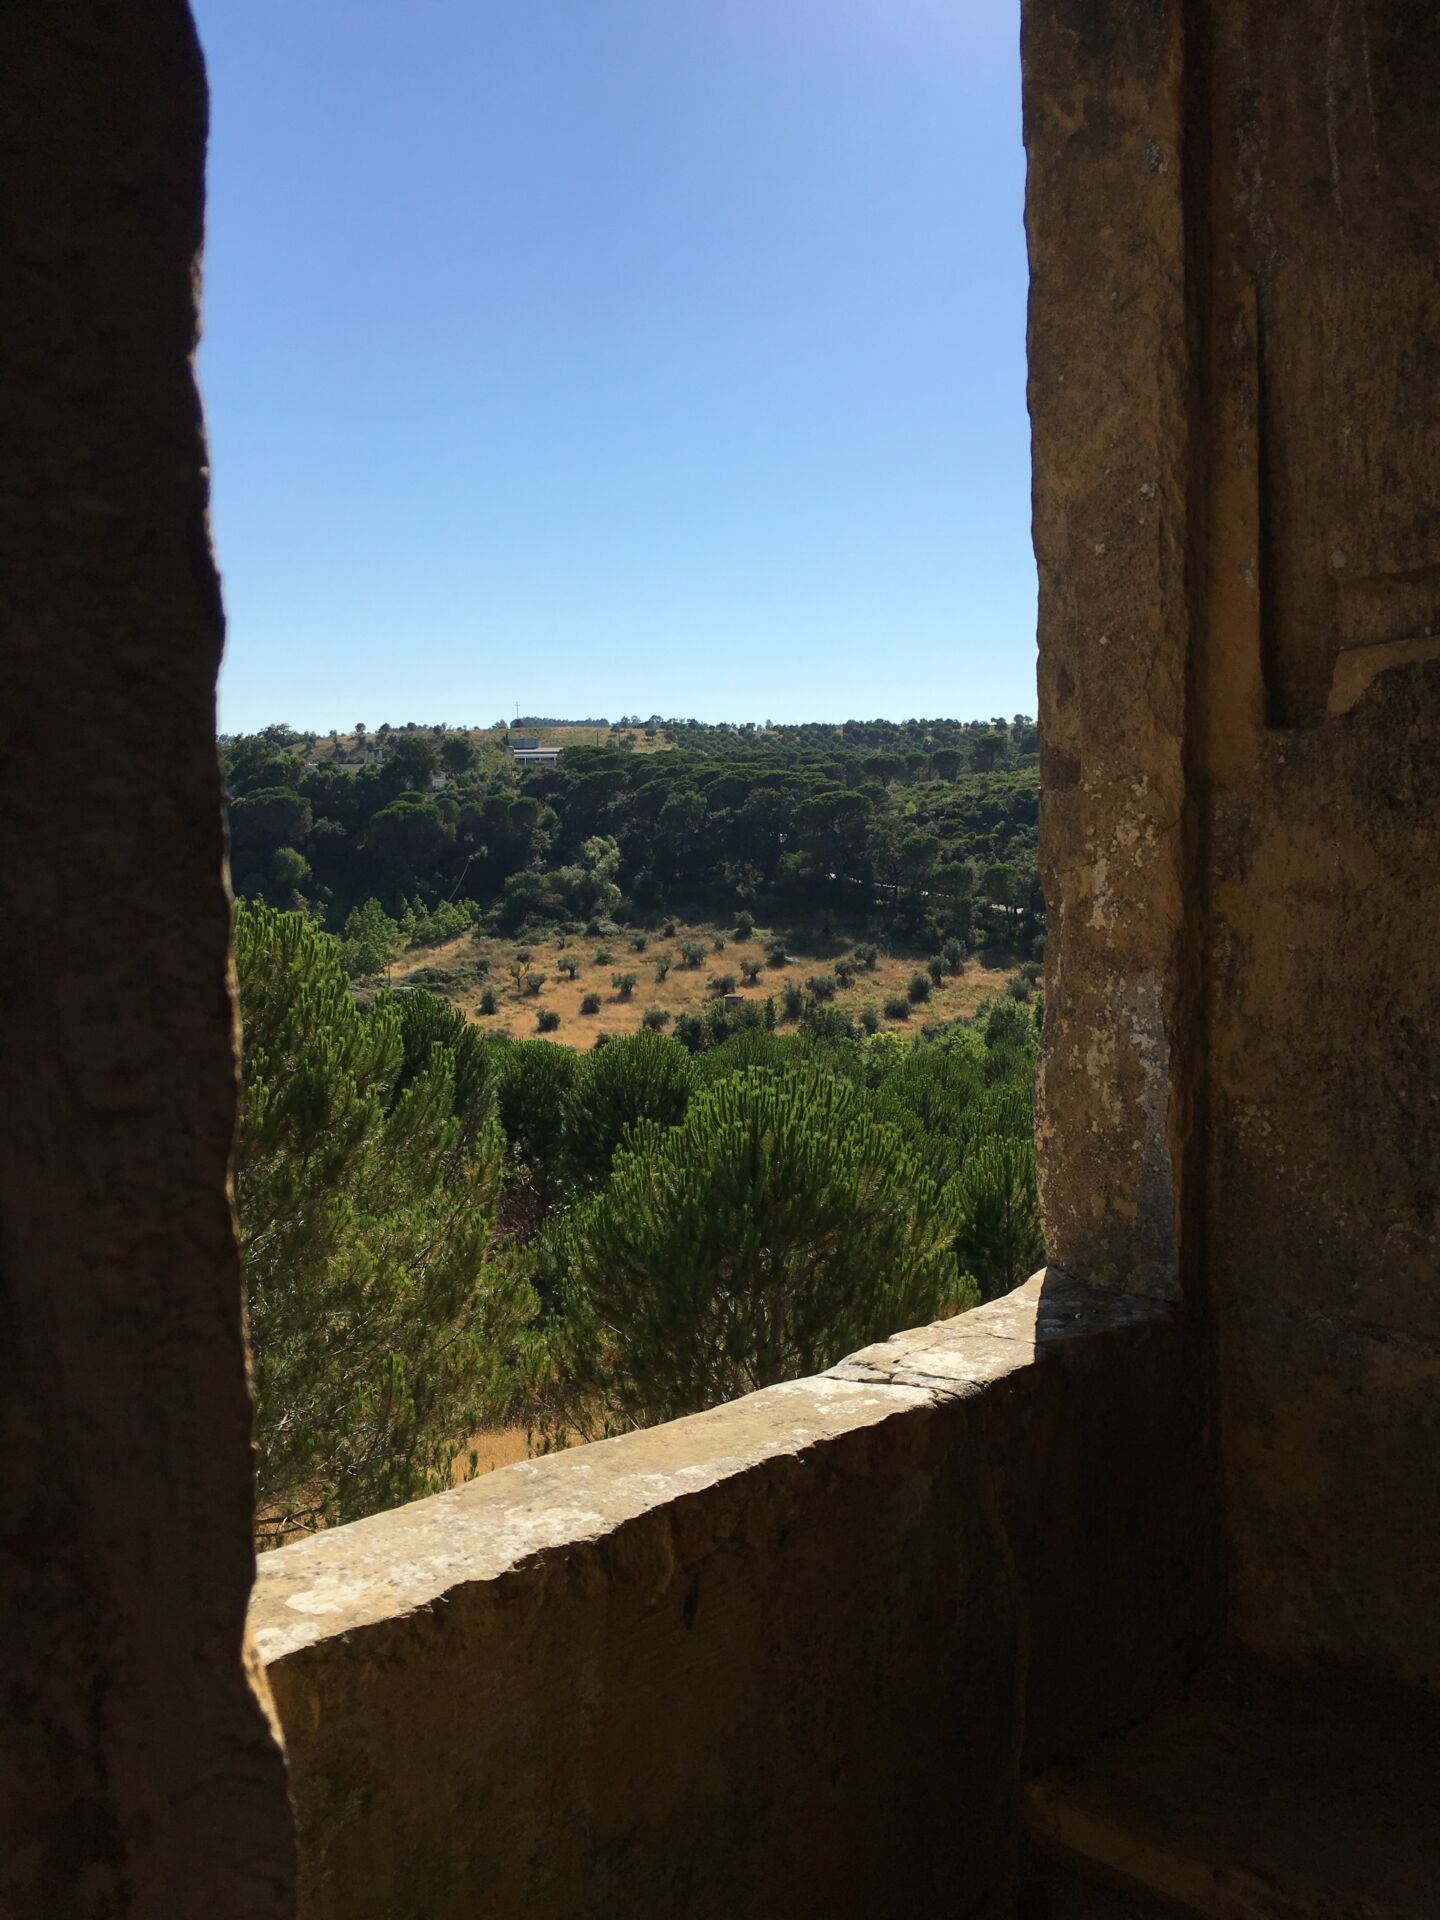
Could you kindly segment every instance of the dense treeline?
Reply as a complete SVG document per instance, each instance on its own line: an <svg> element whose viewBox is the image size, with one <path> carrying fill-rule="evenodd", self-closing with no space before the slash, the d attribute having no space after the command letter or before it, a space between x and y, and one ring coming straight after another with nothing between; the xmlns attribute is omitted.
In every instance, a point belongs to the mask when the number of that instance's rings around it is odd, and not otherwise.
<svg viewBox="0 0 1440 1920"><path fill-rule="evenodd" d="M797 1032L776 1032L766 1006L716 1007L681 1040L646 1030L580 1055L547 1041L490 1039L447 1003L419 989L358 1002L341 963L340 944L309 915L241 903L235 939L244 1033L242 1118L234 1176L256 1372L262 1545L447 1485L464 1437L495 1418L524 1421L547 1444L674 1416L829 1364L857 1345L1012 1288L1042 1261L1030 1134L1035 1017L1031 1007L1003 998L976 1020L922 1039L859 1035L815 1006Z"/></svg>
<svg viewBox="0 0 1440 1920"><path fill-rule="evenodd" d="M767 923L795 917L862 917L933 947L948 938L1034 957L1043 938L1043 905L1036 870L1038 739L1031 720L878 722L770 728L637 719L615 744L567 745L557 765L518 769L495 743L441 728L381 729L351 755L367 762L353 766L282 726L221 743L230 799L231 865L238 892L279 907L308 909L335 933L372 898L392 917L446 912L512 932L529 925L693 910L754 913Z"/></svg>

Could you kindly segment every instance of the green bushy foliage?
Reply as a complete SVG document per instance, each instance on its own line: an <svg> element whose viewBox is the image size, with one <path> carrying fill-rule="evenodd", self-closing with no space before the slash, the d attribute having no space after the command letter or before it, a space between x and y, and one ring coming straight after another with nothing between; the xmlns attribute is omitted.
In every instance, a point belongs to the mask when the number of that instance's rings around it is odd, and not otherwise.
<svg viewBox="0 0 1440 1920"><path fill-rule="evenodd" d="M565 1047L538 1039L510 1042L497 1049L497 1109L510 1150L510 1176L507 1186L507 1204L530 1231L546 1216L562 1191L568 1094L579 1067L578 1057Z"/></svg>
<svg viewBox="0 0 1440 1920"><path fill-rule="evenodd" d="M585 1057L570 1083L565 1112L565 1148L568 1180L576 1190L595 1190L607 1179L615 1153L631 1128L644 1119L666 1127L677 1123L683 1116L695 1078L691 1055L675 1040L644 1029L638 1033L612 1040L602 1051Z"/></svg>
<svg viewBox="0 0 1440 1920"><path fill-rule="evenodd" d="M678 1126L641 1122L617 1154L608 1187L564 1222L572 1377L587 1390L594 1423L612 1429L695 1411L730 1396L814 1371L893 1328L921 1321L967 1298L953 1252L954 1222L950 1209L894 1128L876 1120L854 1088L828 1075L749 1069L697 1090Z"/></svg>
<svg viewBox="0 0 1440 1920"><path fill-rule="evenodd" d="M405 937L398 923L385 913L379 901L371 898L348 914L339 948L339 958L345 973L352 979L373 978L386 972L403 947Z"/></svg>
<svg viewBox="0 0 1440 1920"><path fill-rule="evenodd" d="M444 1016L383 996L369 1010L356 1006L334 941L304 917L241 904L236 914L235 951L244 1034L241 1113L235 1152L235 1195L255 1378L258 1540L265 1547L317 1526L350 1520L446 1485L458 1437L480 1423L505 1387L503 1358L534 1306L534 1296L512 1263L491 1248L504 1150L479 1043L462 1068L455 1048L424 1036L445 1030Z"/></svg>

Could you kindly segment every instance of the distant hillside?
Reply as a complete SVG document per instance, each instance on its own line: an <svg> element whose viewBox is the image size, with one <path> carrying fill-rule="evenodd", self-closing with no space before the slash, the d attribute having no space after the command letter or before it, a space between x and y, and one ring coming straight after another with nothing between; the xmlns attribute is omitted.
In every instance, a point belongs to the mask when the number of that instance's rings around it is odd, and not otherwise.
<svg viewBox="0 0 1440 1920"><path fill-rule="evenodd" d="M1034 959L1043 943L1044 911L1035 864L1038 805L1038 733L1028 715L984 721L859 721L791 726L709 725L678 719L597 723L520 722L509 728L381 727L320 736L278 726L221 742L229 792L233 876L239 891L280 906L308 906L335 932L369 899L389 916L452 931L474 923L500 934L681 913L708 920L747 911L763 924L867 927L926 951L948 940ZM556 763L519 767L506 748L514 735L562 750Z"/></svg>

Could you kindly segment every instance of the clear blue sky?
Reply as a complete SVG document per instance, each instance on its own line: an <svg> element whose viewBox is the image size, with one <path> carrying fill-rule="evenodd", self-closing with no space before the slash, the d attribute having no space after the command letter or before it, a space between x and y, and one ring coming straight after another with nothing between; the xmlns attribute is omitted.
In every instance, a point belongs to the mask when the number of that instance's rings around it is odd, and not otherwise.
<svg viewBox="0 0 1440 1920"><path fill-rule="evenodd" d="M1034 571L1030 545L1017 6L990 0L195 0L213 90L202 380L212 440L215 528L230 620L220 724L487 723L508 712L795 720L1034 712Z"/></svg>

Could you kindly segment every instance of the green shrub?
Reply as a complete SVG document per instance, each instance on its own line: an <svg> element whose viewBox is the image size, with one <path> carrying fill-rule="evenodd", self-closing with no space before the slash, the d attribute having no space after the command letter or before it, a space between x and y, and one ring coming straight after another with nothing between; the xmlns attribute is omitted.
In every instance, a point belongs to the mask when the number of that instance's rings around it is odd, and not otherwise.
<svg viewBox="0 0 1440 1920"><path fill-rule="evenodd" d="M881 1024L881 1018L879 1012L873 1004L867 1004L862 1008L858 1017L861 1026L866 1034L872 1035L879 1031Z"/></svg>
<svg viewBox="0 0 1440 1920"><path fill-rule="evenodd" d="M907 995L910 1001L917 1004L928 1001L932 990L931 979L927 973L917 971L911 977L907 985Z"/></svg>
<svg viewBox="0 0 1440 1920"><path fill-rule="evenodd" d="M888 997L884 1004L884 1015L887 1020L906 1020L910 1017L911 1007L908 999L899 995Z"/></svg>
<svg viewBox="0 0 1440 1920"><path fill-rule="evenodd" d="M417 911L409 928L410 943L417 948L437 944L466 932L474 923L476 909L468 902L443 901L431 909Z"/></svg>
<svg viewBox="0 0 1440 1920"><path fill-rule="evenodd" d="M594 992L588 992L582 998L579 1010L582 1015L593 1015L601 1012L602 1004L601 996Z"/></svg>
<svg viewBox="0 0 1440 1920"><path fill-rule="evenodd" d="M761 961L752 957L746 957L740 961L740 969L742 977L747 985L753 985L757 982L761 968Z"/></svg>
<svg viewBox="0 0 1440 1920"><path fill-rule="evenodd" d="M671 1016L668 1010L657 1008L646 1009L643 1019L643 1026L650 1030L659 1032L670 1022Z"/></svg>
<svg viewBox="0 0 1440 1920"><path fill-rule="evenodd" d="M730 973L710 976L707 983L708 991L719 998L736 990L735 976Z"/></svg>
<svg viewBox="0 0 1440 1920"><path fill-rule="evenodd" d="M631 998L634 989L638 982L638 975L633 972L620 972L612 975L612 985L617 991L620 1001L627 1001Z"/></svg>
<svg viewBox="0 0 1440 1920"><path fill-rule="evenodd" d="M854 1022L844 1010L832 1004L812 1002L805 1008L800 1022L808 1034L827 1040L852 1041L855 1036Z"/></svg>
<svg viewBox="0 0 1440 1920"><path fill-rule="evenodd" d="M806 987L812 998L818 1002L826 1002L834 999L837 991L837 980L833 974L822 974L809 977L806 982Z"/></svg>
<svg viewBox="0 0 1440 1920"><path fill-rule="evenodd" d="M787 979L783 984L781 992L781 1001L782 1017L791 1021L798 1020L805 1007L804 994L799 984L792 979Z"/></svg>
<svg viewBox="0 0 1440 1920"><path fill-rule="evenodd" d="M773 938L765 942L765 954L767 966L778 969L788 964L788 954L786 942L779 938Z"/></svg>
<svg viewBox="0 0 1440 1920"><path fill-rule="evenodd" d="M937 987L943 984L945 972L945 964L943 956L937 954L929 959L925 965L932 985Z"/></svg>
<svg viewBox="0 0 1440 1920"><path fill-rule="evenodd" d="M540 1032L546 1033L556 1031L561 1023L558 1011L548 1008L542 1008L537 1014L537 1027Z"/></svg>
<svg viewBox="0 0 1440 1920"><path fill-rule="evenodd" d="M748 911L743 911L736 915L733 932L733 937L738 941L746 941L752 937L754 929L754 918Z"/></svg>
<svg viewBox="0 0 1440 1920"><path fill-rule="evenodd" d="M497 1011L497 997L494 989L488 986L481 992L477 1010L481 1016L493 1016Z"/></svg>

